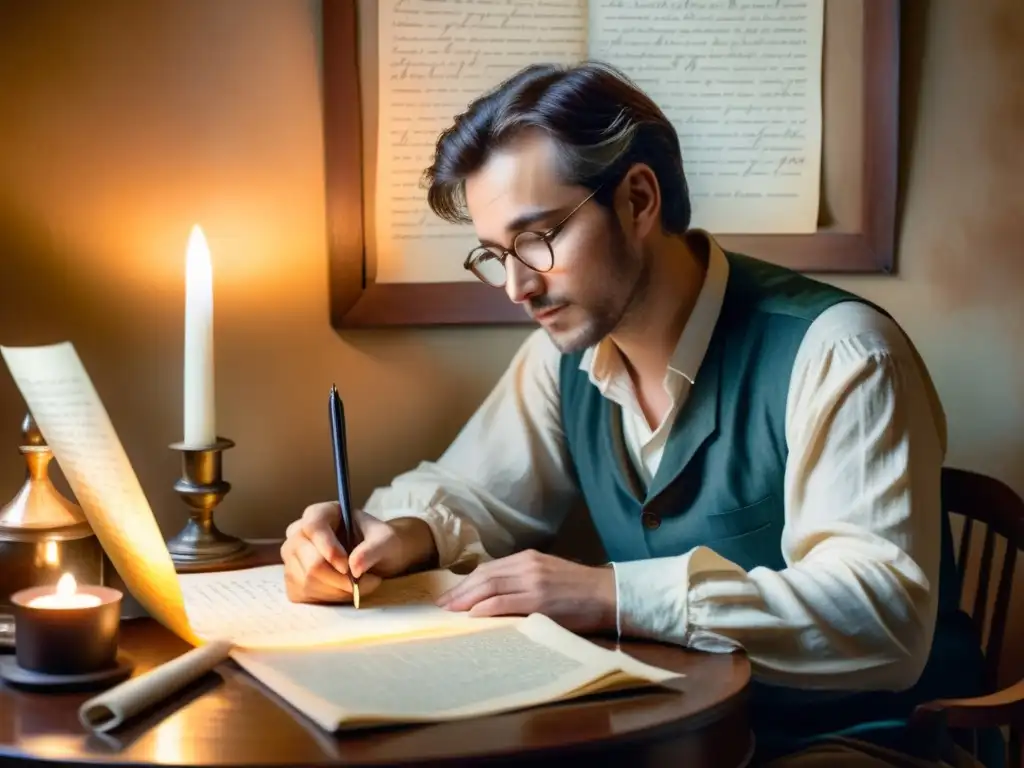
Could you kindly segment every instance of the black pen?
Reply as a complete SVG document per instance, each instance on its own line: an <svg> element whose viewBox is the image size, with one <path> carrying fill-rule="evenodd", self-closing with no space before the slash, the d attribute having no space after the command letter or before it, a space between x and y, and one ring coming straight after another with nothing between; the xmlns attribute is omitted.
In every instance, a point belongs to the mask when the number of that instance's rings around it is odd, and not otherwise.
<svg viewBox="0 0 1024 768"><path fill-rule="evenodd" d="M337 533L345 552L350 555L357 544L357 529L352 512L348 478L349 474L344 409L336 385L332 385L329 409L335 467L341 516L341 520ZM358 610L360 603L358 580L352 574L350 565L349 576L352 585L354 606Z"/></svg>

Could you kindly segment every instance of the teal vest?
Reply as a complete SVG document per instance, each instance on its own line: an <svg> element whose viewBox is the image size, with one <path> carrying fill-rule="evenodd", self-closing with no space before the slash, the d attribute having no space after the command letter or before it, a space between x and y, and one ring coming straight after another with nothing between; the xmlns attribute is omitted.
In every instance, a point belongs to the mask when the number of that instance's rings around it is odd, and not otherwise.
<svg viewBox="0 0 1024 768"><path fill-rule="evenodd" d="M609 561L622 561L678 555L703 544L748 571L759 566L782 571L781 537L784 523L784 476L788 452L785 433L786 401L794 359L807 329L819 313L840 302L864 299L790 271L744 256L729 253L730 273L720 317L689 397L673 423L660 466L648 489L643 487L622 444L620 408L603 396L579 367L582 353L563 355L560 364L561 415L572 467ZM906 740L905 720L916 703L938 697L975 695L982 691L982 656L969 618L957 608L959 591L948 517L937 509L944 519L939 619L930 660L918 684L906 692L807 691L768 685L755 680L752 690L752 720L761 758L786 753L826 735L848 734L913 752Z"/></svg>

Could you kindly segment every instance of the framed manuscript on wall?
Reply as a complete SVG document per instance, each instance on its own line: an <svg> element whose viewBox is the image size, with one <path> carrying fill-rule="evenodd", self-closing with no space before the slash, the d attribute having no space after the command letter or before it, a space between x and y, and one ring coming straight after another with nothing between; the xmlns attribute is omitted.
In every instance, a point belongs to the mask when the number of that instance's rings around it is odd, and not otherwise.
<svg viewBox="0 0 1024 768"><path fill-rule="evenodd" d="M437 136L470 101L528 63L603 60L624 71L658 103L679 132L693 207L693 226L709 230L725 247L806 272L891 272L894 262L897 161L899 0L379 0L323 0L324 122L332 323L336 328L529 322L527 315L499 290L481 284L461 264L476 240L471 226L443 223L430 212L420 180L431 159Z"/></svg>

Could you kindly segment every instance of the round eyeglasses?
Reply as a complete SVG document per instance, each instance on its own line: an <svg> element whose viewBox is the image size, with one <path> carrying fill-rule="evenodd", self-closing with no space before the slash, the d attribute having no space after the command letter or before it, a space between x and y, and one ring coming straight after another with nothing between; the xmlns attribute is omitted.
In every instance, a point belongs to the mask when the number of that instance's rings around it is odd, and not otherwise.
<svg viewBox="0 0 1024 768"><path fill-rule="evenodd" d="M598 192L599 186L577 204L563 219L545 232L523 231L518 233L513 240L511 248L507 249L493 245L479 245L470 251L464 263L464 268L471 271L483 282L494 287L503 287L507 281L506 259L511 255L528 268L541 273L550 271L554 265L554 254L551 242L562 230L573 215Z"/></svg>

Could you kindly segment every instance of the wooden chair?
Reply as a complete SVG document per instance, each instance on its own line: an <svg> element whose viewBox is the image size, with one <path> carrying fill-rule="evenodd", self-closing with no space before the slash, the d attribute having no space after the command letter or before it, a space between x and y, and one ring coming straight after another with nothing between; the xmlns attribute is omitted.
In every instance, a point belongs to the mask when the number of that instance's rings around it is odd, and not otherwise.
<svg viewBox="0 0 1024 768"><path fill-rule="evenodd" d="M984 645L986 673L992 689L996 688L1000 658L1004 644L1017 551L1024 548L1024 499L999 480L967 470L944 468L942 475L942 499L945 513L964 516L964 523L957 559L957 565L963 590L967 588L967 567L971 553L972 534L980 527L984 533L976 589L971 601L965 593L960 602L971 615L981 638L987 638ZM913 714L912 723L926 733L940 734L943 729L980 729L1003 728L1009 729L1008 768L1024 768L1024 746L1021 731L1024 726L1024 679L985 696L959 699L940 699L918 706ZM996 549L996 537L1002 538L1005 545L994 602L990 601L990 588L994 572L993 559ZM987 612L991 603L992 608L990 619Z"/></svg>

